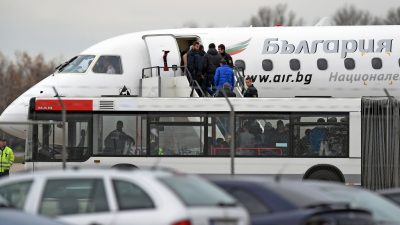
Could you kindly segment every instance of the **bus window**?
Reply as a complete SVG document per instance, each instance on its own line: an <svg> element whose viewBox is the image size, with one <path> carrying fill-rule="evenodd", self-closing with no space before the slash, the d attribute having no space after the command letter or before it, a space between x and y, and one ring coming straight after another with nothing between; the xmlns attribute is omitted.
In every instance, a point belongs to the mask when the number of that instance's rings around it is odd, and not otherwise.
<svg viewBox="0 0 400 225"><path fill-rule="evenodd" d="M37 138L33 138L36 143L35 147L37 148L35 152L34 153L36 159L45 161L54 160L55 158L52 149L50 149L50 144L49 142L51 137L52 131L53 126L49 125L38 125L38 127Z"/></svg>
<svg viewBox="0 0 400 225"><path fill-rule="evenodd" d="M295 117L294 134L294 147L295 145L294 155L298 157L345 157L348 153L348 137L349 133L348 122L348 114L321 115L317 115L299 115Z"/></svg>
<svg viewBox="0 0 400 225"><path fill-rule="evenodd" d="M93 155L115 155L119 156L126 155L146 155L145 134L145 128L146 124L144 119L140 116L134 115L100 115L94 117L100 127L95 127L94 130L95 130L94 134L97 138L97 146L94 150Z"/></svg>
<svg viewBox="0 0 400 225"><path fill-rule="evenodd" d="M242 115L244 116L239 116L236 133L237 147L236 151L237 155L254 156L288 156L289 154L290 131L289 120L289 115L268 115L255 117L254 115L250 116Z"/></svg>
<svg viewBox="0 0 400 225"><path fill-rule="evenodd" d="M208 154L212 155L225 156L229 156L230 154L231 133L229 116L226 114L221 114L219 115L210 115L208 120Z"/></svg>
<svg viewBox="0 0 400 225"><path fill-rule="evenodd" d="M88 122L70 122L68 125L68 159L73 160L79 160L84 156L88 154L88 148L89 144L88 137L87 132L88 134Z"/></svg>
<svg viewBox="0 0 400 225"><path fill-rule="evenodd" d="M38 125L37 130L34 146L35 146L35 156L37 160L50 161L60 161L62 158L62 146L63 142L62 137L63 128L62 124L53 124L51 125ZM88 121L68 121L65 128L67 135L66 143L67 157L67 161L82 161L86 160L89 156L89 144L88 137L90 134L88 130Z"/></svg>
<svg viewBox="0 0 400 225"><path fill-rule="evenodd" d="M149 117L150 153L151 156L165 156L188 155L204 155L204 131L205 133L204 124L204 117L166 116L159 116L153 115Z"/></svg>

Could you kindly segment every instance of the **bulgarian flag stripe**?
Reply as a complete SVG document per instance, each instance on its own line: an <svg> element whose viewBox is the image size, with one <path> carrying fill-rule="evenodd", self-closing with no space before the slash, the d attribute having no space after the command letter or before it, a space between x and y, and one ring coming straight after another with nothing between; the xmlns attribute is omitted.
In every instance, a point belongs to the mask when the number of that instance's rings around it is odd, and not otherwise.
<svg viewBox="0 0 400 225"><path fill-rule="evenodd" d="M251 39L251 38L247 40L227 47L226 52L231 55L234 55L239 53L245 50L247 46L248 46Z"/></svg>

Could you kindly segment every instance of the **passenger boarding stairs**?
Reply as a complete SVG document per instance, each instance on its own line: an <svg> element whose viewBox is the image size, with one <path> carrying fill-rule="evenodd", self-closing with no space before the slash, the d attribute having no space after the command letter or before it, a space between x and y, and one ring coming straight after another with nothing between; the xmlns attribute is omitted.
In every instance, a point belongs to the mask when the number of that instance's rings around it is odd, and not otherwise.
<svg viewBox="0 0 400 225"><path fill-rule="evenodd" d="M153 67L142 68L142 78L140 82L140 97L163 97L167 98L184 97L197 97L203 96L208 97L212 97L209 93L202 90L200 85L196 80L195 81L186 66L179 67L177 66L167 67L157 66ZM237 97L243 97L244 87L244 72L234 67L235 82L234 91ZM228 134L229 134L227 120L216 119L217 132L216 136L221 138L226 139ZM170 72L164 77L162 71L166 69ZM188 120L193 120L193 118L188 118ZM200 122L198 121L189 121L192 122ZM195 132L199 134L197 130Z"/></svg>
<svg viewBox="0 0 400 225"><path fill-rule="evenodd" d="M180 97L197 97L201 96L208 97L212 97L208 92L204 92L201 88L200 84L193 78L186 66L176 66L168 67L156 66L154 67L148 67L142 69L142 78L140 81L140 91L139 96L144 97L163 97L167 98ZM234 67L235 80L236 80L235 84L234 91L237 97L243 97L244 87L244 75L239 74L244 72ZM163 76L163 71L166 70L170 71L167 76Z"/></svg>

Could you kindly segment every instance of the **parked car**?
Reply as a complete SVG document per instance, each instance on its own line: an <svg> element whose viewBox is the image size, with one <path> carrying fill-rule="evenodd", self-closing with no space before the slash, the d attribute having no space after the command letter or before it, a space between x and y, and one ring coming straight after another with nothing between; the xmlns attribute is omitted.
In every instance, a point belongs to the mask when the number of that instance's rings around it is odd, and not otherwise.
<svg viewBox="0 0 400 225"><path fill-rule="evenodd" d="M397 205L400 206L400 188L390 188L392 189L387 189L378 191L377 193L393 202Z"/></svg>
<svg viewBox="0 0 400 225"><path fill-rule="evenodd" d="M5 225L67 225L67 224L47 218L41 216L33 215L23 212L19 210L13 209L2 208L1 210L0 208L0 224Z"/></svg>
<svg viewBox="0 0 400 225"><path fill-rule="evenodd" d="M236 204L236 200L214 185L203 179L194 175L178 174L173 172L163 171L131 170L66 170L64 171L45 171L28 174L14 175L0 180L0 195L9 201L9 205L32 214L39 214L73 224L80 224L85 225L94 224L109 225L113 224L124 225L155 225L159 224L170 225L222 224L227 225L244 225L249 223L249 218L245 209Z"/></svg>
<svg viewBox="0 0 400 225"><path fill-rule="evenodd" d="M369 210L372 214L374 218L376 224L396 224L400 225L400 208L396 204L389 200L383 197L378 194L359 187L354 187L346 186L334 183L316 182L304 182L309 186L316 191L321 191L330 197L331 197L337 201L346 202L352 207L358 207L363 208Z"/></svg>
<svg viewBox="0 0 400 225"><path fill-rule="evenodd" d="M251 218L251 223L254 225L299 224L303 225L326 224L374 224L371 214L368 210L350 208L346 202L338 202L327 196L321 191L310 191L309 187L300 181L276 180L263 177L239 177L212 176L207 178L228 192L244 205L250 214Z"/></svg>

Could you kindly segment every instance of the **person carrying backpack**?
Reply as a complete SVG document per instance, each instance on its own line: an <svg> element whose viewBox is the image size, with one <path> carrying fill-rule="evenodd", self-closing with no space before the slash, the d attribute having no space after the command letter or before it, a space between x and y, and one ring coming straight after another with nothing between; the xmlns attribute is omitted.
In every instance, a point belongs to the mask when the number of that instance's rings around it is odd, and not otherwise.
<svg viewBox="0 0 400 225"><path fill-rule="evenodd" d="M219 66L222 57L218 52L214 43L209 43L209 48L203 59L203 74L205 75L205 79L206 81L202 87L204 91L208 91L211 95L216 91L212 89L212 86L214 86L214 75L216 70Z"/></svg>

